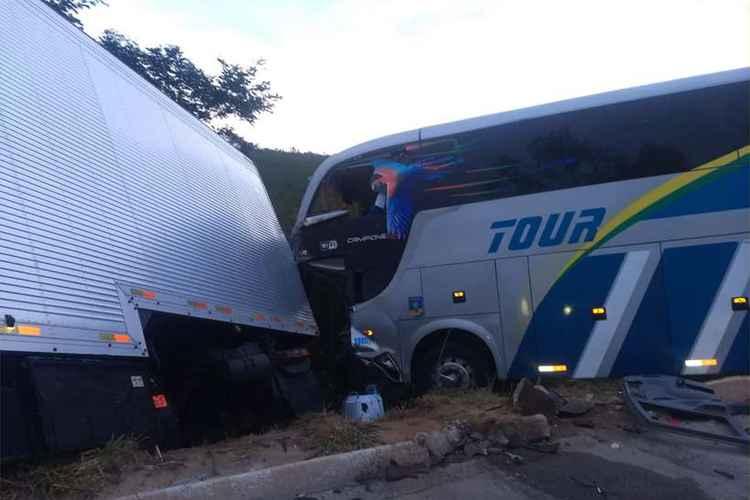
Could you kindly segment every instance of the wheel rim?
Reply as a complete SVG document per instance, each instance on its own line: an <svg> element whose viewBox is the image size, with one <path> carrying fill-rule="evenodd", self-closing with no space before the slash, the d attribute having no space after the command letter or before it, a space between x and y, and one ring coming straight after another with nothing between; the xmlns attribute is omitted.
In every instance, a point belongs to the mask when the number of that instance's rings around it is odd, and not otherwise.
<svg viewBox="0 0 750 500"><path fill-rule="evenodd" d="M472 367L465 359L454 357L447 357L440 361L436 366L433 376L433 380L435 387L440 388L463 389L474 386L474 373Z"/></svg>

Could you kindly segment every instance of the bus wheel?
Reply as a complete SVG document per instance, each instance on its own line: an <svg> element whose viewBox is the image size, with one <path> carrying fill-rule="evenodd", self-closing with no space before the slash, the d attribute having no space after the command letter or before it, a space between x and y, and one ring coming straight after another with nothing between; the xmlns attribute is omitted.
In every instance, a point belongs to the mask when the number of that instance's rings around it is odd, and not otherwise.
<svg viewBox="0 0 750 500"><path fill-rule="evenodd" d="M490 365L485 354L469 346L449 341L445 346L441 343L430 349L417 363L415 377L416 390L421 393L434 389L467 389L486 386L491 382L492 376Z"/></svg>

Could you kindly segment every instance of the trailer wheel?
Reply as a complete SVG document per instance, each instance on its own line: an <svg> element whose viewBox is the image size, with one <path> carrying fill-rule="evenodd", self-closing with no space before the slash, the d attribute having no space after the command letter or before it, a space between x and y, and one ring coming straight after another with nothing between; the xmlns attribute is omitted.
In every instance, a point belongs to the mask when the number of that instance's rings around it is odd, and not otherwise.
<svg viewBox="0 0 750 500"><path fill-rule="evenodd" d="M417 392L422 393L435 389L467 389L487 386L492 382L493 374L490 361L485 353L469 345L450 341L444 344L440 342L430 348L422 357L417 360L414 380Z"/></svg>

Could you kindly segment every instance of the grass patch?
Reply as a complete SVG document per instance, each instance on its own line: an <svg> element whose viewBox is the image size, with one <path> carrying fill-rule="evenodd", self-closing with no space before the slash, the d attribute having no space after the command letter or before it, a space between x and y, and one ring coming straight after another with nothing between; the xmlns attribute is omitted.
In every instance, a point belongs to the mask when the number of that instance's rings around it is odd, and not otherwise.
<svg viewBox="0 0 750 500"><path fill-rule="evenodd" d="M556 380L543 381L542 384L556 391L564 398L578 398L583 399L590 397L597 401L607 401L618 398L622 390L622 381L618 379L560 379Z"/></svg>
<svg viewBox="0 0 750 500"><path fill-rule="evenodd" d="M79 454L75 460L62 461L60 460L30 464L26 463L11 464L4 466L0 480L0 498L4 500L16 500L30 498L92 498L107 486L118 482L126 467L138 463L149 463L153 461L149 454L141 449L137 440L129 437L121 437L112 440L102 447L85 451Z"/></svg>
<svg viewBox="0 0 750 500"><path fill-rule="evenodd" d="M419 397L407 399L390 409L381 421L395 421L413 417L430 417L449 420L458 416L470 413L479 413L506 406L510 407L509 399L492 391L489 387L471 390L441 390L431 392Z"/></svg>
<svg viewBox="0 0 750 500"><path fill-rule="evenodd" d="M330 413L320 413L301 417L293 426L299 429L302 435L304 448L317 451L316 455L322 456L368 448L381 444L378 431L377 425L373 423L357 422L347 419L338 414Z"/></svg>

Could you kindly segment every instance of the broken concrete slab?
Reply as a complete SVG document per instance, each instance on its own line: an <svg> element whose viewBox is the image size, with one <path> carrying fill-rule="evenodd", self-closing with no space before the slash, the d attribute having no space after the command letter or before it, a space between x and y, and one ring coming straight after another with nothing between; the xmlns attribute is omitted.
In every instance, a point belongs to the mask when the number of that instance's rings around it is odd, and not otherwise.
<svg viewBox="0 0 750 500"><path fill-rule="evenodd" d="M479 441L470 441L464 445L464 454L467 458L471 458L477 455L488 455L488 450L490 447L490 442L486 440Z"/></svg>
<svg viewBox="0 0 750 500"><path fill-rule="evenodd" d="M384 477L388 467L398 466L407 470L417 470L429 461L427 449L413 442L404 442L335 455L328 456L235 475L218 477L203 481L189 483L123 497L120 500L154 500L205 499L210 498L226 500L267 499L295 498L309 491L320 491L354 483L366 475Z"/></svg>
<svg viewBox="0 0 750 500"><path fill-rule="evenodd" d="M750 376L732 376L706 382L706 385L713 389L718 396L725 402L740 403L750 403Z"/></svg>
<svg viewBox="0 0 750 500"><path fill-rule="evenodd" d="M550 438L551 433L547 418L541 414L519 417L510 417L502 419L498 422L498 427L506 437L512 434L518 435L522 442L527 442L531 443Z"/></svg>
<svg viewBox="0 0 750 500"><path fill-rule="evenodd" d="M564 403L560 407L557 412L557 415L564 418L569 417L577 417L586 414L594 408L595 404L593 400L577 399L566 399Z"/></svg>
<svg viewBox="0 0 750 500"><path fill-rule="evenodd" d="M438 431L427 433L418 433L415 437L416 443L424 447L428 450L433 463L440 463L446 456L464 443L466 439L468 431L463 426L456 424L447 426L443 431Z"/></svg>
<svg viewBox="0 0 750 500"><path fill-rule="evenodd" d="M561 404L560 398L541 385L535 385L525 377L518 384L512 396L513 408L523 415L527 415L542 414L548 416L553 416L557 413L558 409Z"/></svg>
<svg viewBox="0 0 750 500"><path fill-rule="evenodd" d="M495 431L487 435L487 439L491 442L493 446L499 446L503 447L508 445L509 441L505 434L500 430L495 430Z"/></svg>
<svg viewBox="0 0 750 500"><path fill-rule="evenodd" d="M547 418L541 414L527 416L508 416L504 417L487 419L476 426L484 430L483 434L492 442L506 446L516 447L527 443L531 443L550 438L551 433L550 428Z"/></svg>

